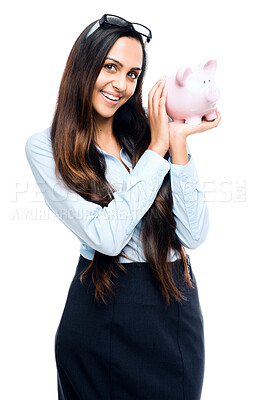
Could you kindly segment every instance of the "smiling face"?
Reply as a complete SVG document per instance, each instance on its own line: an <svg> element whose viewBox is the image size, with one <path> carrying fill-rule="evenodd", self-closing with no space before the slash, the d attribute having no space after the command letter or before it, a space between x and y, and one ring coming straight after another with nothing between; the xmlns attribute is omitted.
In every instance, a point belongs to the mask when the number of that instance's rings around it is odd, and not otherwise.
<svg viewBox="0 0 258 400"><path fill-rule="evenodd" d="M106 58L103 66L95 83L92 98L93 107L96 113L96 118L101 120L105 119L112 120L116 111L133 95L136 88L138 76L140 76L143 59L143 54L141 45L139 41L130 37L120 37L115 43L109 52Z"/></svg>

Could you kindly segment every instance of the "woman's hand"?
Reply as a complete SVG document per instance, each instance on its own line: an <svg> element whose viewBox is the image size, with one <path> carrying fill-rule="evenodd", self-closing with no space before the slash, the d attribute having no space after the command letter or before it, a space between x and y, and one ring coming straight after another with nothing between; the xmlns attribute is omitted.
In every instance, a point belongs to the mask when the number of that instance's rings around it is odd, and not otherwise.
<svg viewBox="0 0 258 400"><path fill-rule="evenodd" d="M221 119L219 111L217 113L217 117L214 121L210 121L202 120L201 124L195 125L181 123L169 122L169 132L170 142L169 146L173 164L185 165L189 162L187 151L186 140L187 136L200 132L203 132L211 129L217 127Z"/></svg>
<svg viewBox="0 0 258 400"><path fill-rule="evenodd" d="M217 112L217 117L216 119L212 121L208 121L204 119L200 124L196 125L180 123L170 122L169 125L170 140L173 140L173 137L178 136L185 138L190 135L197 133L203 132L211 129L217 127L220 122L221 118L220 114L221 113Z"/></svg>
<svg viewBox="0 0 258 400"><path fill-rule="evenodd" d="M148 149L155 151L163 157L169 149L169 129L168 118L165 107L167 90L165 87L166 79L160 79L153 87L150 92L148 98L148 108L147 115L150 127L151 133L151 142Z"/></svg>

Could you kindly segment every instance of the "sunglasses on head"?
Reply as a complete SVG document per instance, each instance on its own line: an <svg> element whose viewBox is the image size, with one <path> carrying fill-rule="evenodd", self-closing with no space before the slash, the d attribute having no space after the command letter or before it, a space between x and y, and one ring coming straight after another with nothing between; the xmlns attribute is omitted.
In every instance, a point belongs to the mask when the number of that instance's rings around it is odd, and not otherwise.
<svg viewBox="0 0 258 400"><path fill-rule="evenodd" d="M143 41L149 43L152 37L152 34L150 30L145 26L141 24L135 23L130 22L118 16L110 14L104 14L92 27L87 34L86 37L87 38L97 30L101 25L106 24L116 26L127 27L139 33L146 39Z"/></svg>

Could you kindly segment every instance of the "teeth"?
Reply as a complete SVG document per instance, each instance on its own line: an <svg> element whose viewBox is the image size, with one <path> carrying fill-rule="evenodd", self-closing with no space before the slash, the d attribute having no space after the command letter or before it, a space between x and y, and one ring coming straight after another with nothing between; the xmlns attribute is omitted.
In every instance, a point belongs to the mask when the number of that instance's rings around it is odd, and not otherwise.
<svg viewBox="0 0 258 400"><path fill-rule="evenodd" d="M113 95L105 93L106 92L101 91L102 94L106 97L112 100L117 101L119 100L119 97L114 97Z"/></svg>

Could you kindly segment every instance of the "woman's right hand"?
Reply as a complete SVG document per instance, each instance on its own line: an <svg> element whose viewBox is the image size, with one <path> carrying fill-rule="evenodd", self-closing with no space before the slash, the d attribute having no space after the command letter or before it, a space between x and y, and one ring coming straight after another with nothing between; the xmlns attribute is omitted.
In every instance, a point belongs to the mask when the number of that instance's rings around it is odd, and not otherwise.
<svg viewBox="0 0 258 400"><path fill-rule="evenodd" d="M163 157L169 149L169 129L168 118L165 106L166 102L167 90L165 86L166 81L165 78L158 80L149 93L148 98L148 106L147 115L150 127L151 135L151 141L148 149L155 151Z"/></svg>

